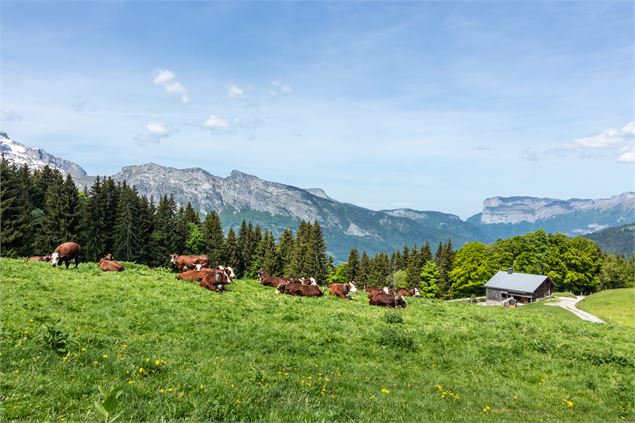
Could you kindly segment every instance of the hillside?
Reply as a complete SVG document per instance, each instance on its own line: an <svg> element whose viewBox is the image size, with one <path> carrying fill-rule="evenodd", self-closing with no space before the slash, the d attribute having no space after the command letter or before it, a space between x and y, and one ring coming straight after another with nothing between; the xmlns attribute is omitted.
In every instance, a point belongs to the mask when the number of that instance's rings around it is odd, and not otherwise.
<svg viewBox="0 0 635 423"><path fill-rule="evenodd" d="M81 264L79 270L52 269L48 264L1 259L0 292L6 312L1 314L1 385L4 398L0 414L1 421L92 421L105 419L97 411L100 407L121 421L173 420L210 421L605 421L632 421L635 386L632 376L632 331L625 327L585 323L564 310L536 304L513 310L412 299L405 310L394 312L369 307L362 292L349 302L330 297L301 298L279 295L253 281L237 281L220 295L174 278L174 274L129 264L125 273L103 274L91 263Z"/></svg>
<svg viewBox="0 0 635 423"><path fill-rule="evenodd" d="M603 251L612 253L621 254L625 256L631 256L635 251L635 224L629 224L613 228L604 229L600 231L585 235L585 237L595 241Z"/></svg>
<svg viewBox="0 0 635 423"><path fill-rule="evenodd" d="M596 315L606 321L611 323L618 324L635 328L635 288L625 288L623 289L617 289L602 291L589 296L577 304L577 307L581 309Z"/></svg>

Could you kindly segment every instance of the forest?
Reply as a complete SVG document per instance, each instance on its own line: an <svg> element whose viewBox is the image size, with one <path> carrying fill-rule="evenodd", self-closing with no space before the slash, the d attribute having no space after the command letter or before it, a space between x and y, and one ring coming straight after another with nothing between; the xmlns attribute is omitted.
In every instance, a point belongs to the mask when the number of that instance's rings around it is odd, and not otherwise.
<svg viewBox="0 0 635 423"><path fill-rule="evenodd" d="M106 178L97 178L89 189L79 190L70 175L64 177L58 170L47 167L34 171L10 164L3 158L0 164L0 212L2 257L18 257L50 253L60 243L73 240L82 245L82 261L97 261L108 252L120 260L141 263L154 267L168 266L170 254L207 254L212 265L231 265L239 277L253 278L261 268L274 275L295 276L312 276L322 283L355 281L359 286L375 286L418 287L422 295L431 298L457 298L482 294L484 284L495 272L513 267L514 271L548 275L556 284L557 290L578 293L633 286L634 257L603 253L594 241L581 237L571 238L561 233L549 234L542 230L507 239L500 239L489 245L472 241L455 250L451 239L432 248L428 243L404 247L400 250L369 255L352 247L346 263L335 264L327 249L319 222L301 221L295 232L288 227L277 240L270 231L245 221L225 232L219 214L212 210L203 217L189 203L180 207L170 195L156 199L140 196L135 187Z"/></svg>

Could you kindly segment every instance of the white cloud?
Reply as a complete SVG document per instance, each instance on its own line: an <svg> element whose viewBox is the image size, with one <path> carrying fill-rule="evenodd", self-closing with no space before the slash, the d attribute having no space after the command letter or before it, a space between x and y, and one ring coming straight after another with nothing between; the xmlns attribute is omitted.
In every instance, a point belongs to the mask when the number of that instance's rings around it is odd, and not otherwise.
<svg viewBox="0 0 635 423"><path fill-rule="evenodd" d="M151 121L153 122L148 122L145 126L146 130L150 133L154 135L161 136L167 136L170 132L167 126L164 122L156 121Z"/></svg>
<svg viewBox="0 0 635 423"><path fill-rule="evenodd" d="M15 122L23 120L23 117L14 110L4 107L0 109L0 120L6 122Z"/></svg>
<svg viewBox="0 0 635 423"><path fill-rule="evenodd" d="M231 98L241 98L245 96L246 94L244 89L236 85L230 85L228 88L228 97Z"/></svg>
<svg viewBox="0 0 635 423"><path fill-rule="evenodd" d="M288 84L280 80L273 80L271 83L272 86L270 90L269 89L269 94L273 96L284 95L288 95L292 93L293 91L292 87Z"/></svg>
<svg viewBox="0 0 635 423"><path fill-rule="evenodd" d="M231 124L229 120L225 118L215 115L210 115L203 124L204 127L213 130L223 130L223 131L231 129Z"/></svg>
<svg viewBox="0 0 635 423"><path fill-rule="evenodd" d="M166 93L176 95L178 95L183 103L187 103L189 100L189 96L187 91L181 83L175 79L177 77L173 71L166 69L155 69L153 83L158 86L163 86Z"/></svg>
<svg viewBox="0 0 635 423"><path fill-rule="evenodd" d="M597 134L588 137L578 138L571 143L567 144L566 147L573 150L598 149L607 149L622 145L635 137L635 122L630 122L620 129L611 128L604 130Z"/></svg>
<svg viewBox="0 0 635 423"><path fill-rule="evenodd" d="M146 123L145 128L146 131L137 135L134 139L139 145L154 144L159 144L163 139L168 137L172 135L172 132L164 122L158 121L151 121Z"/></svg>

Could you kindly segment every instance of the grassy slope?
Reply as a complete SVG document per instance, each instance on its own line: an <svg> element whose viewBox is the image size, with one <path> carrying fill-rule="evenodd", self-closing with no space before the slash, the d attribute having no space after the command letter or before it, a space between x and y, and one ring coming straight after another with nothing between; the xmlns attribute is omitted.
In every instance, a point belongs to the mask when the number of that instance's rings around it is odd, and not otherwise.
<svg viewBox="0 0 635 423"><path fill-rule="evenodd" d="M92 264L81 264L79 271L54 269L46 264L0 259L2 312L0 387L3 398L0 420L97 420L93 401L102 401L97 387L122 391L114 411L122 421L156 420L343 421L487 421L498 420L537 421L632 421L634 395L632 330L618 326L589 324L561 309L537 304L510 310L465 304L411 300L403 314L403 324L385 323L385 309L369 307L364 293L349 302L330 297L316 299L281 296L253 281L237 281L225 294L212 293L190 283L176 280L172 274L131 265L124 274L103 274ZM44 341L45 323L52 323L72 338L68 356L54 352ZM156 358L166 362L152 372ZM562 402L572 400L572 409Z"/></svg>
<svg viewBox="0 0 635 423"><path fill-rule="evenodd" d="M635 328L635 288L624 288L604 291L596 293L587 297L576 305L579 308L596 315L608 322L619 324Z"/></svg>

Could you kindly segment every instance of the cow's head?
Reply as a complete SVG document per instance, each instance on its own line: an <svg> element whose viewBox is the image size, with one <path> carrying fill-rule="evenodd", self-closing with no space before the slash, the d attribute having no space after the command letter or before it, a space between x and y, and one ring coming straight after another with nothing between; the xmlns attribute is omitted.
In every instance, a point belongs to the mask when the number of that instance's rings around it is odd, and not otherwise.
<svg viewBox="0 0 635 423"><path fill-rule="evenodd" d="M45 256L44 257L44 261L49 262L47 261L51 261L51 255L47 255Z"/></svg>
<svg viewBox="0 0 635 423"><path fill-rule="evenodd" d="M236 278L236 274L234 272L232 267L228 266L225 268L225 272L227 273L230 280L230 281Z"/></svg>
<svg viewBox="0 0 635 423"><path fill-rule="evenodd" d="M418 288L415 287L414 290L414 294L412 295L417 297L420 296L420 292L419 292Z"/></svg>
<svg viewBox="0 0 635 423"><path fill-rule="evenodd" d="M406 307L406 302L404 298L400 296L395 298L395 307L401 307L405 309Z"/></svg>
<svg viewBox="0 0 635 423"><path fill-rule="evenodd" d="M310 283L308 284L314 286L318 286L316 279L312 277L310 277L309 280Z"/></svg>
<svg viewBox="0 0 635 423"><path fill-rule="evenodd" d="M113 260L113 255L110 253L109 253L104 256L104 260L108 260L109 261Z"/></svg>
<svg viewBox="0 0 635 423"><path fill-rule="evenodd" d="M200 271L202 267L202 264L196 264L195 266L197 271Z"/></svg>
<svg viewBox="0 0 635 423"><path fill-rule="evenodd" d="M171 254L170 257L170 263L174 265L178 264L177 263L177 256L178 258L177 254Z"/></svg>
<svg viewBox="0 0 635 423"><path fill-rule="evenodd" d="M351 282L347 285L349 285L348 289L350 290L348 291L352 293L357 292L357 289L354 283L355 282Z"/></svg>
<svg viewBox="0 0 635 423"><path fill-rule="evenodd" d="M56 267L59 263L59 253L57 252L53 252L51 256L51 263L53 267Z"/></svg>
<svg viewBox="0 0 635 423"><path fill-rule="evenodd" d="M261 268L258 272L258 278L261 283L263 279L265 274L266 274L264 269Z"/></svg>
<svg viewBox="0 0 635 423"><path fill-rule="evenodd" d="M383 287L383 292L386 294L390 294L389 289L388 287Z"/></svg>

